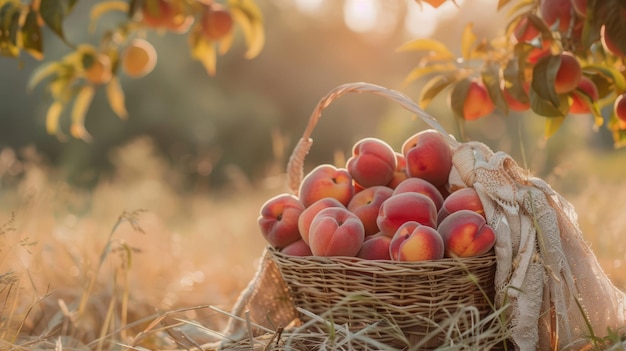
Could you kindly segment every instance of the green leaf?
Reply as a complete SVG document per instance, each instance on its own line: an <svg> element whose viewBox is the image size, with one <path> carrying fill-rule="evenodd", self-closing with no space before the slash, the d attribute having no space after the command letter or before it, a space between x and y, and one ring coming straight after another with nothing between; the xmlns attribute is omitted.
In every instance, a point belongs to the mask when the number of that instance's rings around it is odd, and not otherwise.
<svg viewBox="0 0 626 351"><path fill-rule="evenodd" d="M57 0L42 0L39 8L40 14L45 24L56 34L65 42L67 42L64 34L63 25L63 21L71 9L68 5L72 5L76 2L72 2Z"/></svg>
<svg viewBox="0 0 626 351"><path fill-rule="evenodd" d="M464 117L464 105L469 89L471 82L469 78L464 78L454 84L449 96L449 104L456 116L463 119Z"/></svg>
<svg viewBox="0 0 626 351"><path fill-rule="evenodd" d="M19 47L17 41L17 36L19 29L19 24L20 12L19 3L12 2L8 2L0 7L0 55L10 57L17 57L19 54Z"/></svg>
<svg viewBox="0 0 626 351"><path fill-rule="evenodd" d="M539 18L536 14L530 13L528 16L529 24L532 24L535 28L539 30L541 36L544 40L549 39L551 39L553 34L551 30L543 19Z"/></svg>
<svg viewBox="0 0 626 351"><path fill-rule="evenodd" d="M59 101L54 101L50 106L47 111L46 116L46 129L47 133L53 135L57 134L59 124L60 116L62 112L64 107L63 103Z"/></svg>
<svg viewBox="0 0 626 351"><path fill-rule="evenodd" d="M622 94L620 93L626 92L626 79L618 69L609 66L605 64L591 64L583 67L584 72L590 71L598 73L603 76L609 79L613 85L615 90L617 94Z"/></svg>
<svg viewBox="0 0 626 351"><path fill-rule="evenodd" d="M555 90L555 81L558 70L561 63L561 57L558 55L550 55L542 58L537 62L533 69L532 82L532 89L541 99L546 100L555 107L559 106L559 97Z"/></svg>
<svg viewBox="0 0 626 351"><path fill-rule="evenodd" d="M91 141L91 135L87 131L84 124L86 114L92 102L95 91L95 87L92 85L85 85L77 93L71 113L71 125L70 132L73 137L81 139L85 141Z"/></svg>
<svg viewBox="0 0 626 351"><path fill-rule="evenodd" d="M407 76L402 84L406 85L428 74L435 73L435 72L444 73L454 71L457 69L456 66L449 64L435 64L431 65L426 65L428 66L414 68Z"/></svg>
<svg viewBox="0 0 626 351"><path fill-rule="evenodd" d="M201 32L199 27L197 27L189 34L189 43L191 50L191 56L202 63L209 75L214 76L216 71L216 54L215 43L207 41L205 37Z"/></svg>
<svg viewBox="0 0 626 351"><path fill-rule="evenodd" d="M128 2L120 0L119 1L113 0L115 1L110 1L100 2L92 6L90 16L90 22L89 31L91 32L95 31L97 22L101 16L109 12L115 11L128 12L129 10L129 6Z"/></svg>
<svg viewBox="0 0 626 351"><path fill-rule="evenodd" d="M531 108L536 114L546 117L564 117L569 109L569 103L567 94L558 95L558 104L554 104L550 101L538 95L532 85L529 91L529 97Z"/></svg>
<svg viewBox="0 0 626 351"><path fill-rule="evenodd" d="M437 75L432 78L427 82L424 85L420 92L418 103L421 108L425 109L436 96L447 87L455 81L451 77L451 75L445 75Z"/></svg>
<svg viewBox="0 0 626 351"><path fill-rule="evenodd" d="M503 77L505 82L504 86L507 90L510 95L518 101L525 104L529 102L529 98L527 92L528 84L525 84L523 71L525 63L521 62L516 58L511 58L507 63L507 65L503 71Z"/></svg>
<svg viewBox="0 0 626 351"><path fill-rule="evenodd" d="M452 59L455 57L448 49L445 44L436 40L432 39L419 39L406 43L399 47L396 51L399 52L422 51L433 52L439 54L444 57L447 57Z"/></svg>
<svg viewBox="0 0 626 351"><path fill-rule="evenodd" d="M481 73L482 80L487 90L489 96L497 108L504 112L504 113L508 115L509 109L508 104L505 99L501 88L499 67L494 63L485 65Z"/></svg>
<svg viewBox="0 0 626 351"><path fill-rule="evenodd" d="M477 38L473 31L473 23L470 22L466 25L462 34L461 41L461 48L462 56L465 60L469 60L472 52L472 48L476 42Z"/></svg>
<svg viewBox="0 0 626 351"><path fill-rule="evenodd" d="M545 128L544 135L545 139L549 139L552 135L553 136L563 123L565 119L565 118L561 116L562 117L550 118L546 119L545 124Z"/></svg>
<svg viewBox="0 0 626 351"><path fill-rule="evenodd" d="M43 60L43 46L41 28L38 23L38 14L34 9L30 9L26 17L24 24L21 29L22 39L22 44L24 49L32 55L35 59L39 60Z"/></svg>
<svg viewBox="0 0 626 351"><path fill-rule="evenodd" d="M259 55L265 44L265 36L261 11L252 0L229 0L228 2L229 8L234 19L242 28L247 46L247 50L244 56L248 59L251 59Z"/></svg>
<svg viewBox="0 0 626 351"><path fill-rule="evenodd" d="M128 113L125 106L125 96L123 91L118 77L114 75L107 85L106 90L106 94L108 102L112 109L115 113L120 119L124 120L128 118Z"/></svg>

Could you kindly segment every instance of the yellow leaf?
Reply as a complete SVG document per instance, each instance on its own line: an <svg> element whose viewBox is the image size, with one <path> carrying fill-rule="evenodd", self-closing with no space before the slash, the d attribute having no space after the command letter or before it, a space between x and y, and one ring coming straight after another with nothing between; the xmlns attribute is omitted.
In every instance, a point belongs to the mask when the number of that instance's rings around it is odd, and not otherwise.
<svg viewBox="0 0 626 351"><path fill-rule="evenodd" d="M418 39L404 44L397 49L398 52L421 51L426 51L435 52L449 58L454 58L454 56L443 43L436 40L430 39Z"/></svg>
<svg viewBox="0 0 626 351"><path fill-rule="evenodd" d="M201 62L207 71L209 75L214 76L216 71L216 51L214 42L209 42L202 34L198 27L197 30L192 31L189 36L189 44L191 47L191 57Z"/></svg>
<svg viewBox="0 0 626 351"><path fill-rule="evenodd" d="M28 82L27 87L27 91L32 91L36 85L37 85L43 80L49 76L53 74L58 73L61 69L61 65L57 62L51 62L44 64L35 69Z"/></svg>
<svg viewBox="0 0 626 351"><path fill-rule="evenodd" d="M119 118L124 120L128 118L128 114L125 105L125 96L123 91L118 76L113 76L106 88L106 93L109 104L113 110Z"/></svg>
<svg viewBox="0 0 626 351"><path fill-rule="evenodd" d="M234 38L234 31L231 30L227 35L218 42L218 54L220 55L224 55L231 49Z"/></svg>
<svg viewBox="0 0 626 351"><path fill-rule="evenodd" d="M71 125L70 132L73 137L81 139L85 141L91 141L91 136L85 128L84 123L87 112L92 102L95 91L95 87L91 85L86 85L81 88L76 96L71 114Z"/></svg>
<svg viewBox="0 0 626 351"><path fill-rule="evenodd" d="M404 84L406 85L420 78L425 75L437 72L442 73L451 71L456 70L456 66L449 64L433 64L435 65L430 65L422 67L418 67L412 70L406 78L405 77Z"/></svg>
<svg viewBox="0 0 626 351"><path fill-rule="evenodd" d="M53 135L57 134L60 116L64 107L63 103L59 101L54 101L50 106L47 111L46 118L46 129L47 133Z"/></svg>
<svg viewBox="0 0 626 351"><path fill-rule="evenodd" d="M469 60L471 56L471 50L477 39L477 36L473 32L473 23L469 22L466 26L462 34L461 43L461 47L462 55L465 60Z"/></svg>
<svg viewBox="0 0 626 351"><path fill-rule="evenodd" d="M560 116L558 117L554 117L546 118L545 128L545 132L544 133L545 139L548 139L556 133L556 132L560 127L564 121L565 117Z"/></svg>
<svg viewBox="0 0 626 351"><path fill-rule="evenodd" d="M129 8L128 2L124 1L107 1L105 2L101 2L94 5L91 10L90 17L90 23L89 30L91 33L95 31L97 22L100 17L105 13L113 11L128 12Z"/></svg>
<svg viewBox="0 0 626 351"><path fill-rule="evenodd" d="M265 35L263 27L263 22L261 12L252 0L230 0L228 4L235 22L239 24L242 28L247 47L245 55L246 58L251 59L257 56L261 51L265 43Z"/></svg>

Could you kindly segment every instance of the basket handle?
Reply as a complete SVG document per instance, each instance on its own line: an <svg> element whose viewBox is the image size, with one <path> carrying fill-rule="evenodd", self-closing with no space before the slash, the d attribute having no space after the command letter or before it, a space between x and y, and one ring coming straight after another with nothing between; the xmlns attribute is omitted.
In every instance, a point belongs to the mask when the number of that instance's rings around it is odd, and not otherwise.
<svg viewBox="0 0 626 351"><path fill-rule="evenodd" d="M404 108L414 113L431 127L440 133L452 148L458 147L459 142L449 135L436 119L422 109L406 95L400 92L377 85L364 82L341 84L332 90L320 100L309 118L308 124L302 136L293 151L288 161L287 169L288 185L296 196L304 174L303 168L304 164L304 159L308 153L312 145L313 141L310 137L317 123L321 117L322 111L338 98L350 92L361 93L366 92L385 97L397 103Z"/></svg>

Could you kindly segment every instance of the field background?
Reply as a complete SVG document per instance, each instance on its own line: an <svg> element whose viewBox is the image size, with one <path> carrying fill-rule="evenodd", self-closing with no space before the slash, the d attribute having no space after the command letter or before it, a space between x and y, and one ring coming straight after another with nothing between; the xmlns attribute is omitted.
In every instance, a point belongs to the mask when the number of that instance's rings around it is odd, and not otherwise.
<svg viewBox="0 0 626 351"><path fill-rule="evenodd" d="M265 244L255 223L263 201L286 190L283 167L316 102L335 85L355 81L367 81L402 90L415 98L421 82L402 87L403 78L417 62L417 57L393 52L401 44L417 36L416 32L407 32L400 22L363 32L348 27L341 14L347 10L336 3L309 1L257 0L266 15L267 42L264 53L252 62L240 58L243 47L219 59L217 78L209 78L198 63L179 53L187 49L184 38L153 33L149 35L160 54L156 71L142 80L122 82L127 94L130 119L124 123L115 118L99 92L88 115L87 126L95 138L90 144L75 140L60 141L45 134L43 120L50 98L42 89L26 95L25 84L36 63L25 57L20 63L0 57L0 99L3 103L0 122L0 340L29 347L58 332L72 336L66 343L91 342L120 326L168 311L192 307L179 316L215 330L221 329L228 318L210 309L193 307L211 305L228 310L254 273ZM577 208L581 229L605 270L617 286L626 291L626 163L624 150L613 150L607 131L592 131L590 116L572 116L551 140L543 140L541 117L523 114L493 115L468 126L468 136L508 153L536 175L542 177ZM355 141L368 135L384 138L397 150L405 138L426 127L403 111L378 97L348 96L329 107L314 136L316 141L307 166L344 159ZM491 36L505 23L501 15L484 10L495 6L494 1L484 1L476 8L458 0L460 8L443 9L439 24L423 35L442 39L454 49L465 22L474 21L477 34ZM67 25L71 41L96 40L73 26L84 26L92 1L83 0ZM428 109L452 134L459 132L442 97ZM417 4L397 0L378 10L397 17ZM82 329L72 330L67 322L83 307ZM50 57L63 55L67 49L51 37ZM146 327L146 322L131 326L126 333L132 338ZM209 339L206 333L190 328L197 340ZM487 15L494 20L486 23L477 20ZM144 345L161 345L158 337Z"/></svg>

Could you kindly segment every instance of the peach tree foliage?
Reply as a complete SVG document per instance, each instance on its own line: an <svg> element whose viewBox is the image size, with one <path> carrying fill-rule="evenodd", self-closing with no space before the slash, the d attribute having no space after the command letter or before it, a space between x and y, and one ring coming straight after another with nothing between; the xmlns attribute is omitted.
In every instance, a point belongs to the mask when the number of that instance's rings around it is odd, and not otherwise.
<svg viewBox="0 0 626 351"><path fill-rule="evenodd" d="M478 38L472 29L472 23L467 24L460 38L461 57L455 56L445 44L433 39L419 39L408 42L399 48L399 52L419 52L423 54L418 65L406 77L406 84L425 77L426 81L418 96L418 102L423 109L437 96L447 92L449 106L454 111L462 132L464 124L498 110L506 116L511 111L531 110L534 114L545 117L545 137L549 138L556 132L566 118L574 113L584 113L593 117L595 128L606 127L612 132L615 148L626 146L626 113L619 103L624 100L626 92L626 0L500 0L492 2L498 11L506 11L507 24L504 33L492 38ZM573 54L583 70L580 83L572 91L557 93L555 83L561 62L562 53ZM468 99L482 100L475 103L488 106L470 116L466 104ZM415 0L437 8L446 0Z"/></svg>
<svg viewBox="0 0 626 351"><path fill-rule="evenodd" d="M46 128L48 133L63 137L64 133L60 130L59 123L62 112L70 107L71 124L70 133L72 137L90 140L90 135L84 127L84 121L96 90L104 87L110 107L119 118L127 118L124 93L118 77L123 71L124 50L133 44L135 38L144 38L149 30L161 34L185 36L189 44L190 56L201 63L209 75L215 75L217 56L226 54L231 47L238 32L242 32L247 48L245 57L251 59L259 54L265 43L262 15L254 0L114 0L97 1L91 8L89 32L93 33L98 25L105 25L97 22L104 13L117 12L122 20L106 22L109 27L100 38L98 46L71 42L64 33L64 21L72 12L79 0L0 0L0 55L17 58L25 53L38 60L44 60L45 50L42 31L49 30L61 39L68 47L68 53L60 59L52 59L41 65L33 72L28 85L29 90L43 82L53 101L46 112Z"/></svg>

